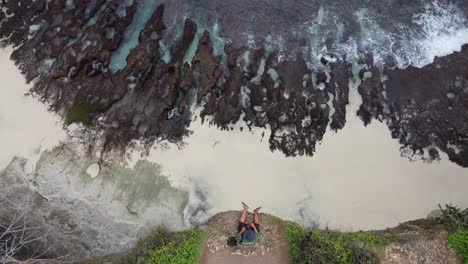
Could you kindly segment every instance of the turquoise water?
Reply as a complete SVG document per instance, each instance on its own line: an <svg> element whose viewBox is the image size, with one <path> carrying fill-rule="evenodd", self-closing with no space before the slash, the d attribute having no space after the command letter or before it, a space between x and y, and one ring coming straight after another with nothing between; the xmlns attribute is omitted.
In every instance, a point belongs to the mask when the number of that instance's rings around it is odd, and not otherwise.
<svg viewBox="0 0 468 264"><path fill-rule="evenodd" d="M196 17L198 18L193 19L197 25L197 31L193 41L192 42L184 57L184 63L187 62L190 64L194 57L198 48L199 41L205 30L210 33L210 39L212 43L213 49L213 55L217 56L221 56L221 61L222 65L226 65L227 60L227 56L224 51L224 47L228 40L220 36L220 26L218 21L213 23L205 20L200 17Z"/></svg>
<svg viewBox="0 0 468 264"><path fill-rule="evenodd" d="M108 1L106 1L95 14L95 15L88 20L85 25L85 27L88 27L94 25L97 21L104 9L106 8L107 4Z"/></svg>
<svg viewBox="0 0 468 264"><path fill-rule="evenodd" d="M191 43L184 56L183 63L188 63L191 65L192 65L192 61L195 56L202 33L203 35L203 30L198 24L197 26L197 30L195 35Z"/></svg>
<svg viewBox="0 0 468 264"><path fill-rule="evenodd" d="M95 24L97 24L96 23L104 9L106 8L108 1L106 1L94 15L87 20L84 26L84 28L87 28ZM84 29L82 32L81 30L77 37L73 38L70 39L67 45L67 46L71 46L79 40L83 34ZM74 6L73 1L69 2L67 0L67 7L69 3L70 4L71 4L70 8L72 8ZM86 12L89 12L87 9Z"/></svg>
<svg viewBox="0 0 468 264"><path fill-rule="evenodd" d="M161 58L167 65L171 61L172 57L170 50L168 47L168 44L162 40L160 42L160 52Z"/></svg>
<svg viewBox="0 0 468 264"><path fill-rule="evenodd" d="M127 64L126 59L132 49L138 45L139 41L138 39L141 31L142 31L153 13L157 7L160 3L160 1L150 0L144 0L140 2L140 3L133 20L132 24L128 27L125 33L123 42L122 42L117 50L113 53L111 58L109 67L113 73L124 68Z"/></svg>

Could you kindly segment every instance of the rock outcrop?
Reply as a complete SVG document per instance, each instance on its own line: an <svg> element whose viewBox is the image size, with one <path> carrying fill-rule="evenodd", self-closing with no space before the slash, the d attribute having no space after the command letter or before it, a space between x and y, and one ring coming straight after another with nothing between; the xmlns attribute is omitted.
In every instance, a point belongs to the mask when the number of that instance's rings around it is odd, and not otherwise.
<svg viewBox="0 0 468 264"><path fill-rule="evenodd" d="M116 163L100 167L96 160L81 157L78 153L68 147L63 146L41 154L36 164L21 158L15 158L6 169L0 172L0 199L2 206L0 210L0 221L19 213L24 213L30 226L40 227L42 233L47 236L48 244L52 249L49 253L67 260L75 260L90 257L125 252L135 246L138 239L147 236L157 225L164 225L171 230L180 230L186 228L184 212L188 204L188 194L184 191L172 187L167 179L161 173L159 165L139 160L131 170Z"/></svg>
<svg viewBox="0 0 468 264"><path fill-rule="evenodd" d="M462 262L453 249L449 247L447 238L449 234L445 231L437 228L438 223L436 218L429 217L426 219L420 219L403 223L396 227L385 230L385 232L397 233L401 238L401 242L392 243L386 246L383 256L381 256L381 263L395 264L432 263L436 264L440 263L461 264Z"/></svg>
<svg viewBox="0 0 468 264"><path fill-rule="evenodd" d="M201 263L205 264L226 263L290 263L290 258L281 219L275 217L267 214L260 214L261 222L261 238L255 246L245 246L241 245L236 247L229 247L226 243L229 237L236 235L237 227L241 212L237 211L229 211L221 213L215 215L206 223L200 227L206 234L206 240ZM247 221L252 222L253 216L249 213Z"/></svg>
<svg viewBox="0 0 468 264"><path fill-rule="evenodd" d="M360 108L358 114L363 120L366 125L373 119L386 122L394 138L398 139L404 152L409 156L416 156L430 161L439 158L438 149L448 154L450 160L464 167L468 166L468 128L465 121L468 117L468 45L464 45L461 51L445 57L436 59L434 63L421 68L411 67L404 69L385 67L382 72L369 62L369 68L361 71L360 75L363 81L359 87L359 91L363 99L363 103Z"/></svg>

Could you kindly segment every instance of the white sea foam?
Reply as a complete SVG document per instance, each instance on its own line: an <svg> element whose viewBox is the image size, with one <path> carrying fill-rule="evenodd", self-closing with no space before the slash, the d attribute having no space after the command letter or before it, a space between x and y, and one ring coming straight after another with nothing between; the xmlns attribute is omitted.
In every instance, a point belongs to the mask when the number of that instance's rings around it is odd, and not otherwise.
<svg viewBox="0 0 468 264"><path fill-rule="evenodd" d="M434 58L451 54L456 51L460 51L462 45L468 43L468 22L462 11L456 6L452 4L444 5L436 1L431 4L426 5L425 12L414 16L414 23L420 27L420 30L414 30L409 34L413 37L409 39L409 47L411 42L414 43L413 50L408 50L402 49L397 58L403 58L403 62L399 64L404 66L405 60L405 54L414 54L414 57L406 58L406 63L418 67L422 67L433 62Z"/></svg>
<svg viewBox="0 0 468 264"><path fill-rule="evenodd" d="M399 68L405 68L409 66L422 67L433 62L436 57L445 56L460 50L462 45L468 43L468 22L463 12L455 4L443 4L437 0L426 5L423 12L413 16L411 25L397 25L397 32L387 32L366 8L355 11L354 16L360 27L360 31L344 42L340 42L343 32L343 24L338 17L333 17L321 8L320 13L326 12L325 19L330 20L325 24L323 15L311 21L308 30L310 37L310 47L312 64L318 65L321 57L333 53L339 58L346 56L347 60L354 63L365 53L371 53L374 57L374 63L378 65L384 64L387 58L392 57ZM323 45L324 36L329 36L334 31L336 35L333 47L329 48Z"/></svg>
<svg viewBox="0 0 468 264"><path fill-rule="evenodd" d="M261 42L255 34L248 31L244 33L247 47L254 48L262 42L268 54L275 49L278 53L278 60L295 59L298 51L309 57L309 62L313 65L320 65L320 58L332 54L339 58L344 58L353 63L357 63L364 53L373 53L375 65L383 65L388 58L393 58L399 68L405 68L411 65L418 67L422 67L433 62L435 57L447 55L460 50L462 45L468 42L468 22L462 10L456 5L434 1L425 5L421 13L414 14L411 24L396 24L392 27L385 27L382 23L393 23L386 21L382 21L368 10L364 8L357 10L352 14L360 28L352 29L353 33L347 37L345 33L350 25L326 6L319 8L317 14L313 14L314 19L304 24L297 32L304 31L309 37L308 45L296 50L287 50L287 37L278 32L273 31ZM110 67L115 71L122 68L126 65L126 55L138 44L138 34L144 26L155 5L144 3L145 8L140 8L135 22L130 26L123 43L113 55ZM225 55L223 49L224 45L232 41L219 35L220 27L217 20L213 21L202 15L195 12L194 17L189 17L196 22L199 28L197 36L205 29L209 30L213 38L215 55ZM179 32L170 35L181 36L181 25L175 25L168 30L175 30ZM167 50L163 51L165 62L169 58ZM164 40L164 44L169 47L173 40ZM193 54L196 50L196 44L194 49L190 49L189 55ZM391 33L387 28L393 28ZM324 43L328 41L328 48ZM330 46L329 39L333 40Z"/></svg>

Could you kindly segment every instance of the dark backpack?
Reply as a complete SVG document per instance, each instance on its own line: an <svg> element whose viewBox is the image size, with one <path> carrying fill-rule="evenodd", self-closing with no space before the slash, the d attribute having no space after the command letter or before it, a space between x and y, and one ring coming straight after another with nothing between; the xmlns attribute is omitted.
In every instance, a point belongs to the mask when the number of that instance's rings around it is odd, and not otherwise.
<svg viewBox="0 0 468 264"><path fill-rule="evenodd" d="M238 245L239 243L235 236L231 236L233 237L229 237L228 241L227 239L227 243L230 247L234 247Z"/></svg>

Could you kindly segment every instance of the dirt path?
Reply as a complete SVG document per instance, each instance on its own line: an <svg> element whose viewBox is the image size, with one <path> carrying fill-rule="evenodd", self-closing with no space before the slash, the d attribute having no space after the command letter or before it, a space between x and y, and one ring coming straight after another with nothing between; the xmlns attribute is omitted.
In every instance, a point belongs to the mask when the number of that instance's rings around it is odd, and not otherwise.
<svg viewBox="0 0 468 264"><path fill-rule="evenodd" d="M217 264L221 263L230 264L248 263L263 264L285 264L290 263L290 258L287 246L286 238L281 225L281 220L272 216L264 214L260 214L261 220L261 236L259 242L254 246L245 246L229 247L226 242L229 237L235 235L237 229L237 225L241 212L239 211L228 211L216 215L209 220L206 224L201 227L206 233L206 238L204 250L201 261L202 264ZM252 221L253 216L249 213L247 221Z"/></svg>

